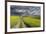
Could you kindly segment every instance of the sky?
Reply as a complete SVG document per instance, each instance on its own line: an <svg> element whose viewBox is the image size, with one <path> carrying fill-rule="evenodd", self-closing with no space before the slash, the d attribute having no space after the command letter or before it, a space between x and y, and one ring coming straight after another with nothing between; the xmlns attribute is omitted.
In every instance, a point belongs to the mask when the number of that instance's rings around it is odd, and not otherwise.
<svg viewBox="0 0 46 34"><path fill-rule="evenodd" d="M11 5L10 10L11 8L11 15L20 15L24 16L33 15L40 15L40 6L23 6Z"/></svg>

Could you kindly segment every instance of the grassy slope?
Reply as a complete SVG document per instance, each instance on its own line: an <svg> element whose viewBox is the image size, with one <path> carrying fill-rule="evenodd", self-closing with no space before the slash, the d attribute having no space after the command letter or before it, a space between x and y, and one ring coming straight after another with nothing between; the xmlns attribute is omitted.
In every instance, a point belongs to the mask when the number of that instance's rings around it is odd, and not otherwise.
<svg viewBox="0 0 46 34"><path fill-rule="evenodd" d="M27 17L24 17L24 21L26 25L27 24L30 26L35 27L40 26L40 19L36 19L31 17L31 16ZM14 27L17 23L20 17L18 16L11 16L10 19L11 23L10 21L11 24L11 27Z"/></svg>

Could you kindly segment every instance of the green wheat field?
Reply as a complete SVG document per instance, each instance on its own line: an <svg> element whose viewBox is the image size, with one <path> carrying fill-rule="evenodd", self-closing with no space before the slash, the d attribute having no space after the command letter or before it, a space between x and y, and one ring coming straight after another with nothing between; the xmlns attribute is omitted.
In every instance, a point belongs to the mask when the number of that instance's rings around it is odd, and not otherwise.
<svg viewBox="0 0 46 34"><path fill-rule="evenodd" d="M20 16L10 16L10 27L13 28L27 28L36 27L40 27L40 16L23 16L23 19L20 18Z"/></svg>

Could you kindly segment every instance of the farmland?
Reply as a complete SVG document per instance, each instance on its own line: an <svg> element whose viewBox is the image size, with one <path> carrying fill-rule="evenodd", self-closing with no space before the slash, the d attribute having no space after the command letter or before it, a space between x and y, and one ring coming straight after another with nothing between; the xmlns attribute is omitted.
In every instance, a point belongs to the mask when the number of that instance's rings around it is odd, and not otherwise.
<svg viewBox="0 0 46 34"><path fill-rule="evenodd" d="M11 28L24 28L29 27L27 28L32 27L40 27L40 16L34 16L36 17L32 16L23 16L23 18L22 20L20 16L10 16L10 24Z"/></svg>

